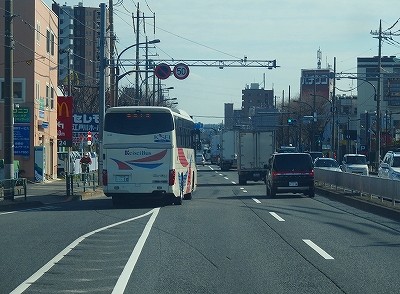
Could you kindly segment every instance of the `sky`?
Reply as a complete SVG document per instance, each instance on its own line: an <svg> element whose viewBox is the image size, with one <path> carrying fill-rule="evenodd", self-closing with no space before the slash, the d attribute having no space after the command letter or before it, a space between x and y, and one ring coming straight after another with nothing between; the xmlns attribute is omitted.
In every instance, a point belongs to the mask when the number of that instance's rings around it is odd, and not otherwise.
<svg viewBox="0 0 400 294"><path fill-rule="evenodd" d="M370 31L378 31L381 19L383 31L395 25L390 31L399 35L393 36L394 44L383 43L382 56L400 56L400 21L396 23L400 16L400 0L339 0L333 1L299 0L257 0L251 1L231 0L227 1L209 0L196 1L180 0L167 1L151 0L142 1L124 0L113 0L117 55L127 47L136 43L132 14L136 16L136 6L139 2L140 11L147 18L140 28L141 35L140 42L145 41L144 27L149 40L160 39L155 48L148 52L159 56L151 56L156 60L240 60L246 56L248 60L276 60L279 67L273 69L241 67L226 67L222 70L217 67L190 67L189 76L181 81L172 76L162 81L165 88L174 87L169 93L169 98L177 98L178 106L193 116L196 122L209 123L222 123L224 113L224 103L234 103L234 109L241 109L241 94L243 89L252 83L258 83L266 89L273 89L280 102L284 94L286 102L290 91L291 99L299 96L301 69L317 69L317 50L322 52L321 68L333 67L333 61L336 56L336 71L344 73L356 73L357 57L370 57L378 55L378 40ZM337 94L356 94L356 81L343 79L337 82ZM82 0L83 5L89 7L98 7L101 2L107 5L109 1ZM129 49L121 55L121 59L135 59L135 49ZM135 84L134 75L121 79L120 85ZM57 3L72 6L79 4L77 0L66 0ZM52 0L45 0L46 4L51 5ZM155 13L155 22L150 17ZM155 23L155 35L153 29Z"/></svg>

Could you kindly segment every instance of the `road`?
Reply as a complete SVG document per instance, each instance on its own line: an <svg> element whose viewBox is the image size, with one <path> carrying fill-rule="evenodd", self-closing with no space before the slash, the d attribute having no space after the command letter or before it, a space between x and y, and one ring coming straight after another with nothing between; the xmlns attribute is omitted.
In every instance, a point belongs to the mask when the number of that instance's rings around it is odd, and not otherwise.
<svg viewBox="0 0 400 294"><path fill-rule="evenodd" d="M111 200L104 198L70 202L10 213L0 213L1 247L0 263L2 268L0 279L0 293L61 293L65 292L94 293L377 293L397 293L400 286L398 275L400 268L400 226L398 222L355 209L317 194L314 199L297 194L285 194L274 199L266 198L264 183L250 183L245 186L239 186L236 171L222 172L216 167L200 166L198 189L191 200L185 200L182 206L162 206L149 204L135 205L120 209L113 208Z"/></svg>

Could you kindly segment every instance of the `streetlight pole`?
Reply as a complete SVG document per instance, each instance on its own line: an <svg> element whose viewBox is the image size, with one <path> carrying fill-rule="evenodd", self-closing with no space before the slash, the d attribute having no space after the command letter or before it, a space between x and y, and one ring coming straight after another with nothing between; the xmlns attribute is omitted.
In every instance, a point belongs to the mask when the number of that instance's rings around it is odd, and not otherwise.
<svg viewBox="0 0 400 294"><path fill-rule="evenodd" d="M154 91L150 94L149 99L150 101L150 98L153 98L153 107L155 104L155 99L154 101L155 95L155 94L161 92L163 90L171 90L175 88L173 86L166 88L162 89L160 85L160 88ZM158 100L157 105L160 105L161 100ZM169 100L175 100L178 98L173 98L171 99ZM168 99L164 99L166 100L162 100L164 101L168 100Z"/></svg>
<svg viewBox="0 0 400 294"><path fill-rule="evenodd" d="M292 102L307 105L311 110L312 112L314 109L314 107L308 103L303 101L297 100L290 101ZM312 124L313 122L312 129L312 137L314 134L314 111L312 114L312 120L313 118ZM312 142L310 139L310 151L315 151L313 150L312 149ZM302 129L300 127L300 147L301 145L301 133ZM300 120L300 124L302 124L303 116L301 116Z"/></svg>
<svg viewBox="0 0 400 294"><path fill-rule="evenodd" d="M333 101L331 101L327 98L325 96L313 94L309 94L313 96L315 102L315 97L319 97L322 98L330 104L330 109L332 116L332 120L331 137L331 151L333 154L334 150L334 146L333 148L334 142L334 127L335 111L333 107ZM315 112L315 107L314 110ZM315 113L314 114L315 116Z"/></svg>
<svg viewBox="0 0 400 294"><path fill-rule="evenodd" d="M116 63L116 76L117 74L115 85L115 99L118 101L118 83L119 81L124 75L120 77L119 64L120 59L121 55L129 49L133 47L137 47L144 44L153 44L158 43L161 41L158 39L154 39L154 40L143 42L139 42L135 44L129 46L122 50L120 54L118 55ZM137 67L135 70L129 72L129 73L133 72L137 72L137 76L139 74L138 71L139 71ZM136 93L137 95L135 98L137 99L139 95L138 95L138 89L136 89L137 91ZM138 84L137 87L138 88ZM118 102L117 103L118 106Z"/></svg>
<svg viewBox="0 0 400 294"><path fill-rule="evenodd" d="M379 166L380 156L381 151L380 148L381 125L380 121L381 117L380 112L380 99L379 95L380 89L380 77L378 80L378 88L372 83L368 80L363 78L351 76L339 76L339 78L344 78L360 80L365 82L372 86L374 91L374 101L375 99L377 103L376 114L376 164L376 168L377 170ZM379 78L380 76L380 69L379 71ZM380 67L380 62L377 63L379 63L379 69ZM379 60L380 61L381 57ZM370 149L369 152L371 151Z"/></svg>

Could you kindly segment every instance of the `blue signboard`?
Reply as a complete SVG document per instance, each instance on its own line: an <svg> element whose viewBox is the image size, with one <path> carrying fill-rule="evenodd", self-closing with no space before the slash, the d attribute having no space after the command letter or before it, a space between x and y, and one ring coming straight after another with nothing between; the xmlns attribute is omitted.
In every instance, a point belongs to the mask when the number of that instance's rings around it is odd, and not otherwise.
<svg viewBox="0 0 400 294"><path fill-rule="evenodd" d="M29 156L30 156L30 125L16 124L14 126L14 155Z"/></svg>

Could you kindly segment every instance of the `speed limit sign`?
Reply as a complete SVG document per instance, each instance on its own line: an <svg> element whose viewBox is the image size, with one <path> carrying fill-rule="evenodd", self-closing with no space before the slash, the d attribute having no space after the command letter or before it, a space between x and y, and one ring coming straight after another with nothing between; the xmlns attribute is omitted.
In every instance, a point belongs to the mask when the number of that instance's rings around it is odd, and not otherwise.
<svg viewBox="0 0 400 294"><path fill-rule="evenodd" d="M182 63L178 63L180 64L175 65L173 71L174 75L176 78L181 80L187 78L189 74L189 68L186 64Z"/></svg>

